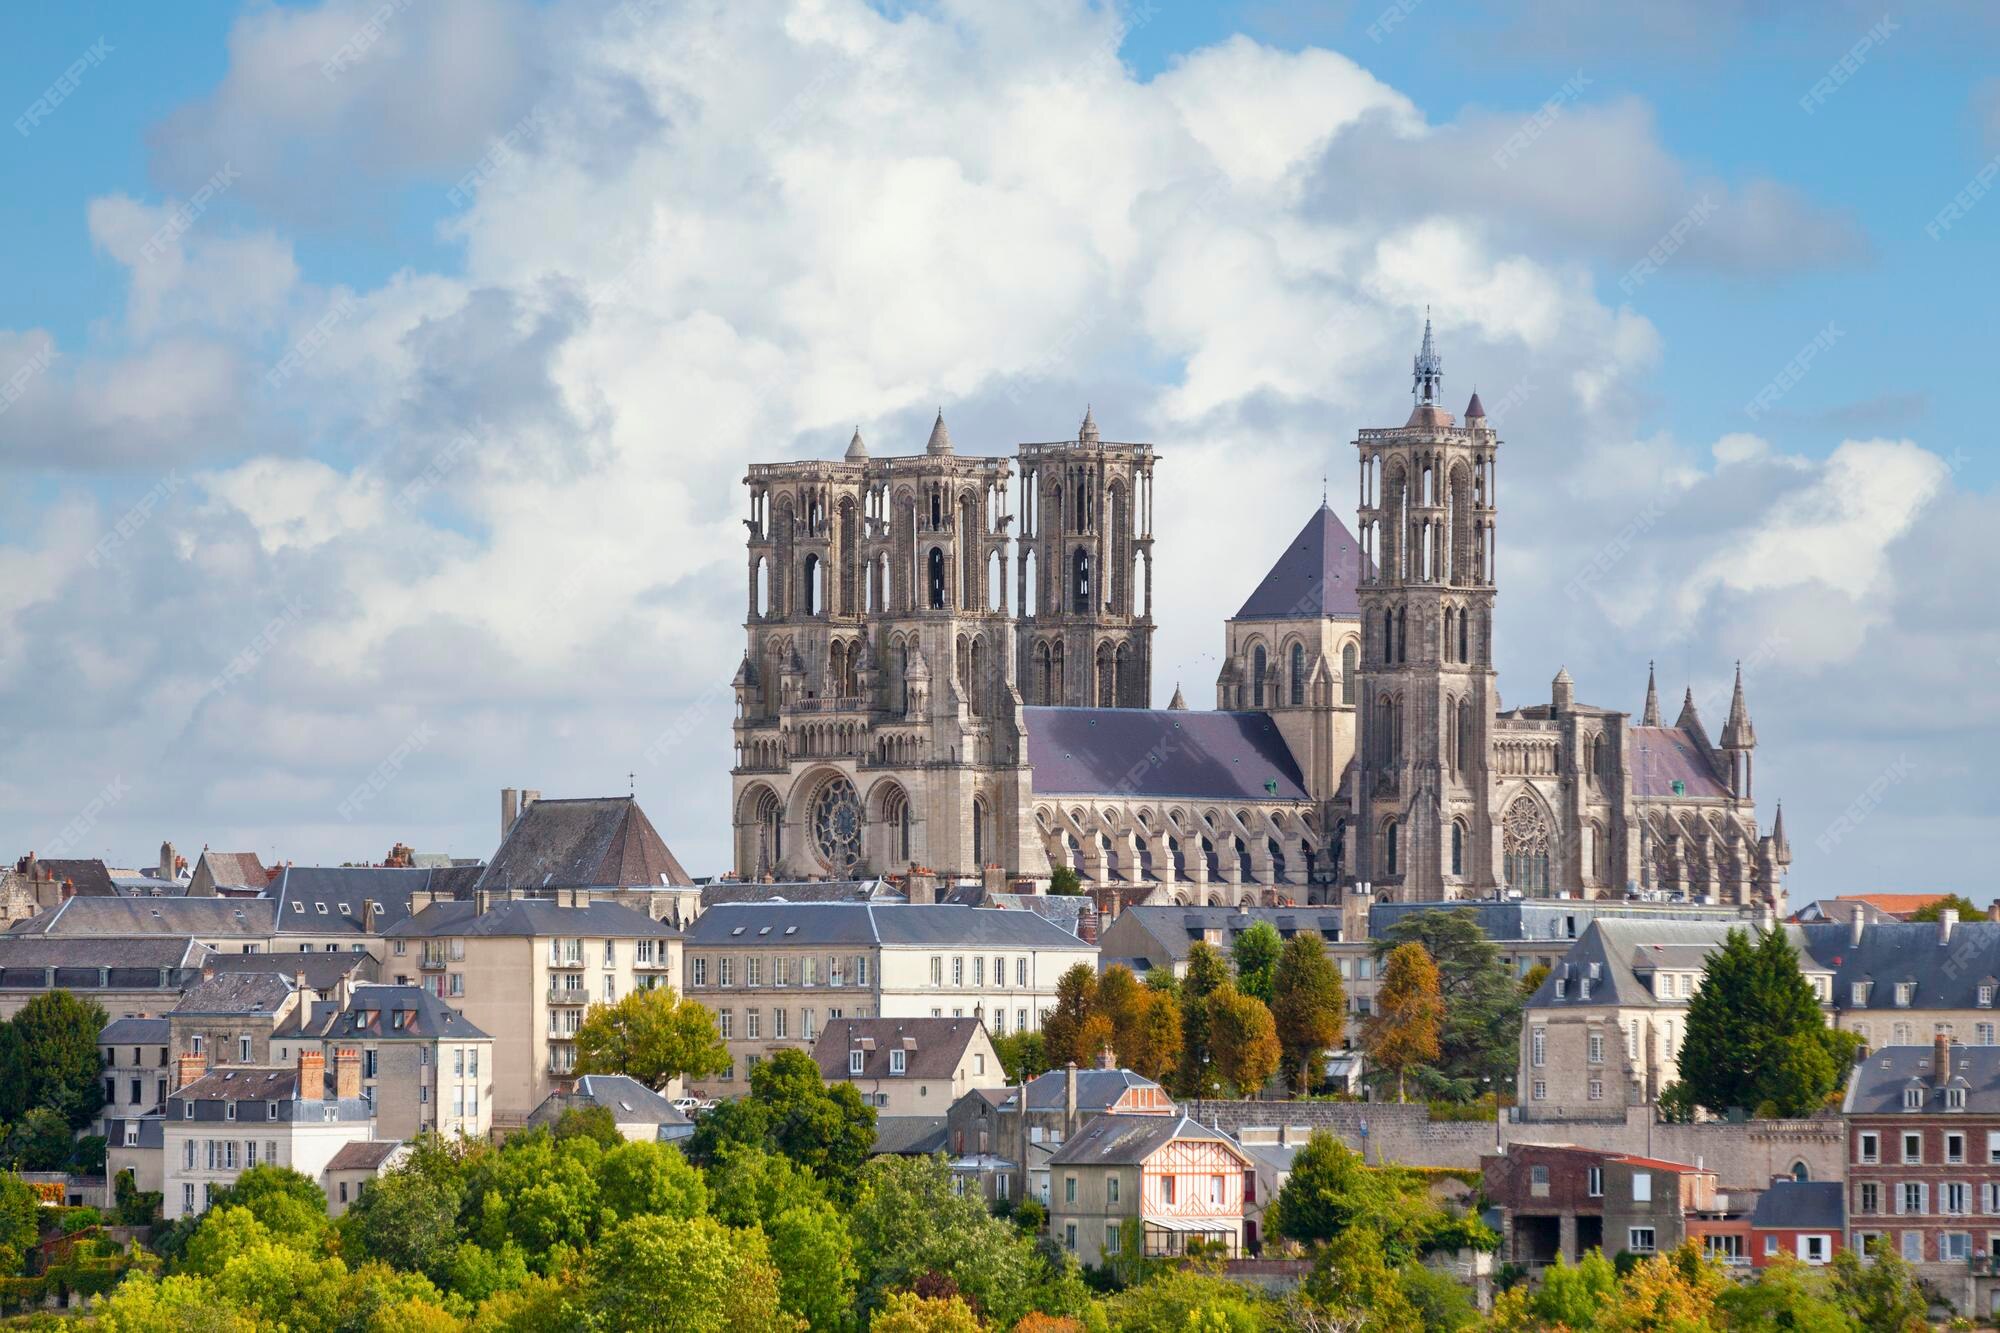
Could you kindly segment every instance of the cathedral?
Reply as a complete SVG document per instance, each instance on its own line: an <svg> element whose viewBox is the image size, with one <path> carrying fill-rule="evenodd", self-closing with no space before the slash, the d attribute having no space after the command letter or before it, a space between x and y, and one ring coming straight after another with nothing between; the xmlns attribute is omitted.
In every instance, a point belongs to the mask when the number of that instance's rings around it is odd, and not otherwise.
<svg viewBox="0 0 2000 1333"><path fill-rule="evenodd" d="M1557 672L1546 703L1502 709L1492 657L1498 550L1498 439L1475 392L1458 420L1442 405L1442 362L1426 320L1406 423L1358 432L1359 506L1353 531L1323 502L1227 623L1215 709L1152 708L1154 447L1104 440L1088 411L1073 440L1020 444L1013 457L958 454L940 412L921 455L874 457L857 429L841 460L753 465L749 472L747 648L735 678L734 871L746 879L797 880L922 873L941 882L1044 883L1067 866L1102 900L1259 905L1527 896L1648 896L1783 913L1787 849L1781 814L1761 833L1752 800L1754 737L1740 676L1718 741L1711 741L1689 691L1673 724L1663 724L1651 676L1641 715L1578 703L1567 671Z"/></svg>

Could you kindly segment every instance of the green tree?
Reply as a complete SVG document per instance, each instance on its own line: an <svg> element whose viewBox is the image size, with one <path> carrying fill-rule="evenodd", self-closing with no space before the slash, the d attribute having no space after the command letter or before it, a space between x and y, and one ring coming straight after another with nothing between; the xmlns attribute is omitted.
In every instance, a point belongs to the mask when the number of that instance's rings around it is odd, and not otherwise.
<svg viewBox="0 0 2000 1333"><path fill-rule="evenodd" d="M1270 922L1260 920L1236 936L1231 949L1237 988L1245 994L1253 996L1267 1005L1272 1002L1274 973L1284 946L1284 940Z"/></svg>
<svg viewBox="0 0 2000 1333"><path fill-rule="evenodd" d="M1142 1002L1137 1023L1137 1037L1126 1065L1143 1076L1158 1081L1163 1080L1176 1065L1181 1051L1182 1021L1180 1006L1174 994L1147 986L1142 991Z"/></svg>
<svg viewBox="0 0 2000 1333"><path fill-rule="evenodd" d="M1049 888L1050 895L1065 896L1076 896L1082 894L1081 878L1073 868L1066 866L1056 866L1052 872Z"/></svg>
<svg viewBox="0 0 2000 1333"><path fill-rule="evenodd" d="M1281 1326L1266 1301L1247 1288L1215 1276L1186 1269L1173 1269L1117 1295L1107 1305L1112 1325L1122 1333L1261 1333Z"/></svg>
<svg viewBox="0 0 2000 1333"><path fill-rule="evenodd" d="M1436 966L1444 1015L1439 1031L1439 1051L1433 1063L1436 1077L1425 1095L1470 1102L1487 1089L1509 1090L1515 1081L1522 1014L1526 996L1470 908L1416 911L1400 917L1371 945L1379 962L1404 943L1421 944Z"/></svg>
<svg viewBox="0 0 2000 1333"><path fill-rule="evenodd" d="M1048 1070L1049 1066L1043 1034L1038 1031L1019 1031L1014 1033L993 1037L992 1040L1004 1074L1009 1083L1016 1083L1033 1078Z"/></svg>
<svg viewBox="0 0 2000 1333"><path fill-rule="evenodd" d="M85 1128L103 1105L102 1064L96 1040L107 1018L101 1006L59 989L35 995L4 1026L0 1036L0 1121L14 1123L33 1107L47 1108L60 1114L73 1131Z"/></svg>
<svg viewBox="0 0 2000 1333"><path fill-rule="evenodd" d="M676 1147L656 1142L622 1142L602 1155L597 1167L601 1203L619 1218L648 1214L690 1218L709 1211L709 1190L701 1173L691 1166Z"/></svg>
<svg viewBox="0 0 2000 1333"><path fill-rule="evenodd" d="M5 1135L4 1154L7 1165L16 1170L44 1172L65 1170L75 1150L75 1142L68 1122L61 1113L51 1108L38 1106L30 1109Z"/></svg>
<svg viewBox="0 0 2000 1333"><path fill-rule="evenodd" d="M1195 941L1190 947L1185 974L1180 983L1178 997L1181 1011L1182 1035L1180 1058L1174 1081L1176 1093L1185 1097L1206 1097L1214 1095L1217 1086L1210 1032L1209 997L1231 981L1230 964L1220 952L1204 941Z"/></svg>
<svg viewBox="0 0 2000 1333"><path fill-rule="evenodd" d="M787 1049L776 1053L752 1069L749 1094L701 1116L689 1148L693 1158L706 1164L727 1144L751 1144L779 1152L814 1173L838 1203L852 1197L856 1172L867 1159L874 1142L876 1114L849 1082L826 1085L813 1058L801 1050Z"/></svg>
<svg viewBox="0 0 2000 1333"><path fill-rule="evenodd" d="M591 1004L576 1037L577 1073L626 1074L657 1090L664 1087L678 1077L704 1078L720 1074L731 1062L712 1013L698 1002L680 997L671 987L636 989L612 1005Z"/></svg>
<svg viewBox="0 0 2000 1333"><path fill-rule="evenodd" d="M1335 1137L1323 1131L1314 1133L1296 1157L1286 1183L1274 1200L1268 1221L1273 1233L1307 1244L1323 1243L1353 1228L1366 1228L1388 1267L1397 1267L1433 1249L1492 1248L1498 1237L1478 1222L1446 1210L1430 1200L1427 1180L1416 1172L1393 1167L1370 1167Z"/></svg>
<svg viewBox="0 0 2000 1333"><path fill-rule="evenodd" d="M1312 1270L1302 1285L1303 1294L1322 1310L1359 1333L1393 1333L1425 1327L1416 1307L1407 1297L1398 1269L1386 1260L1383 1238L1366 1224L1346 1228L1318 1248ZM1426 1298L1439 1301L1434 1292L1424 1291Z"/></svg>
<svg viewBox="0 0 2000 1333"><path fill-rule="evenodd" d="M1338 971L1326 953L1324 940L1317 932L1300 932L1287 941L1273 972L1272 1013L1286 1071L1302 1097L1309 1093L1324 1054L1340 1041L1345 1025L1345 993Z"/></svg>
<svg viewBox="0 0 2000 1333"><path fill-rule="evenodd" d="M729 1144L722 1147L704 1173L709 1188L711 1213L726 1225L734 1227L758 1226L767 1228L778 1215L793 1208L811 1208L826 1201L826 1192L818 1179L786 1157L756 1144Z"/></svg>
<svg viewBox="0 0 2000 1333"><path fill-rule="evenodd" d="M1784 1256L1758 1272L1755 1281L1734 1284L1720 1295L1716 1303L1729 1329L1791 1330L1795 1333L1857 1333L1857 1324L1839 1304L1829 1276L1812 1272L1792 1257Z"/></svg>
<svg viewBox="0 0 2000 1333"><path fill-rule="evenodd" d="M859 1274L847 1221L831 1204L821 1201L788 1207L765 1224L772 1260L778 1269L780 1308L803 1319L811 1330L833 1333L854 1327L853 1305Z"/></svg>
<svg viewBox="0 0 2000 1333"><path fill-rule="evenodd" d="M312 1180L289 1168L267 1164L249 1168L228 1185L211 1193L209 1209L243 1207L267 1229L273 1242L311 1253L324 1252L330 1228L325 1194Z"/></svg>
<svg viewBox="0 0 2000 1333"><path fill-rule="evenodd" d="M1096 1024L1099 981L1095 968L1086 963L1079 963L1066 970L1057 980L1055 1003L1043 1020L1042 1029L1047 1057L1052 1067L1059 1068L1072 1062L1084 1068L1094 1064L1097 1052L1090 1043L1104 1032L1102 1026Z"/></svg>
<svg viewBox="0 0 2000 1333"><path fill-rule="evenodd" d="M958 1296L921 1296L913 1292L898 1292L889 1294L882 1308L870 1322L870 1333L982 1333L983 1326L971 1308Z"/></svg>
<svg viewBox="0 0 2000 1333"><path fill-rule="evenodd" d="M1214 1046L1216 1071L1236 1095L1254 1099L1278 1071L1282 1055L1272 1014L1262 1001L1227 985L1209 998L1211 1039Z"/></svg>
<svg viewBox="0 0 2000 1333"><path fill-rule="evenodd" d="M1717 1114L1734 1107L1786 1116L1810 1115L1843 1086L1855 1047L1853 1036L1827 1028L1815 994L1799 969L1797 956L1781 927L1754 939L1746 932L1733 929L1705 967L1704 978L1690 1002L1679 1065L1688 1100Z"/></svg>
<svg viewBox="0 0 2000 1333"><path fill-rule="evenodd" d="M1550 964L1537 962L1522 977L1519 984L1519 989L1524 1002L1536 992L1551 973Z"/></svg>
<svg viewBox="0 0 2000 1333"><path fill-rule="evenodd" d="M1439 1033L1444 1014L1437 968L1422 944L1411 942L1396 946L1388 955L1376 1001L1376 1012L1364 1023L1364 1044L1371 1062L1379 1071L1395 1073L1399 1103L1405 1100L1406 1076L1411 1068L1433 1062L1440 1056Z"/></svg>
<svg viewBox="0 0 2000 1333"><path fill-rule="evenodd" d="M616 1118L609 1107L598 1105L564 1108L549 1131L554 1140L558 1143L579 1138L591 1140L603 1149L608 1150L625 1141L618 1127Z"/></svg>
<svg viewBox="0 0 2000 1333"><path fill-rule="evenodd" d="M179 1333L257 1333L259 1326L248 1311L225 1305L209 1280L194 1276L179 1275L163 1278L138 1271L130 1275L91 1309L93 1327L103 1333L158 1333L162 1330L175 1330Z"/></svg>
<svg viewBox="0 0 2000 1333"><path fill-rule="evenodd" d="M708 1217L690 1219L640 1215L621 1222L606 1232L589 1256L583 1296L593 1329L701 1333L724 1329L742 1333L796 1329L796 1321L779 1310L779 1274L771 1262L764 1236L757 1230L730 1231Z"/></svg>
<svg viewBox="0 0 2000 1333"><path fill-rule="evenodd" d="M404 1168L391 1171L372 1184L340 1220L344 1251L361 1258L371 1258L404 1270L424 1272L443 1282L448 1276L460 1241L457 1223L464 1196L463 1183L455 1178L440 1178L437 1174Z"/></svg>
<svg viewBox="0 0 2000 1333"><path fill-rule="evenodd" d="M38 1241L40 1225L40 1202L35 1192L15 1174L0 1174L0 1275L18 1274L28 1253Z"/></svg>
<svg viewBox="0 0 2000 1333"><path fill-rule="evenodd" d="M1910 1263L1904 1261L1885 1237L1877 1237L1871 1244L1866 1264L1850 1249L1843 1249L1832 1261L1833 1296L1841 1308L1849 1312L1866 1333L1924 1333L1932 1327L1928 1317L1929 1302L1918 1285Z"/></svg>
<svg viewBox="0 0 2000 1333"><path fill-rule="evenodd" d="M1984 919L1985 912L1961 894L1952 893L1946 895L1939 900L1925 905L1910 914L1907 919L1912 922L1936 922L1943 910L1955 910L1962 921Z"/></svg>

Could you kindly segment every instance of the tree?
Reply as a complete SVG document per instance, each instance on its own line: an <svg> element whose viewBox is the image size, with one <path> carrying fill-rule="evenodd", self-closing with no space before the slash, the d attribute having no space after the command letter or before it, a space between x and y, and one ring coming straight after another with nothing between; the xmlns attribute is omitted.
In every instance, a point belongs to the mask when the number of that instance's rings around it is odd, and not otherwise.
<svg viewBox="0 0 2000 1333"><path fill-rule="evenodd" d="M459 1240L457 1220L463 1196L462 1187L421 1172L398 1168L373 1183L342 1218L343 1250L359 1257L372 1258L404 1270L423 1272L444 1280Z"/></svg>
<svg viewBox="0 0 2000 1333"><path fill-rule="evenodd" d="M1364 1023L1364 1042L1370 1060L1378 1070L1393 1072L1397 1077L1398 1102L1405 1101L1405 1080L1409 1070L1439 1058L1439 1030L1443 1016L1443 1003L1440 997L1438 970L1422 944L1412 942L1398 945L1389 953L1377 999L1377 1011Z"/></svg>
<svg viewBox="0 0 2000 1333"><path fill-rule="evenodd" d="M1175 1077L1175 1091L1185 1097L1204 1097L1214 1095L1216 1081L1210 1039L1208 998L1231 980L1230 966L1222 954L1204 941L1196 941L1190 947L1185 974L1179 988L1182 1029L1181 1054Z"/></svg>
<svg viewBox="0 0 2000 1333"><path fill-rule="evenodd" d="M1404 943L1421 944L1436 966L1444 1014L1430 1095L1461 1101L1474 1100L1487 1086L1499 1091L1512 1087L1516 1075L1521 1018L1526 996L1470 908L1420 911L1401 916L1372 945L1379 962Z"/></svg>
<svg viewBox="0 0 2000 1333"><path fill-rule="evenodd" d="M810 1329L834 1333L854 1326L852 1307L859 1275L847 1222L831 1204L823 1201L788 1207L765 1224L772 1260L779 1274L780 1308L803 1319Z"/></svg>
<svg viewBox="0 0 2000 1333"><path fill-rule="evenodd" d="M40 1201L35 1192L15 1174L0 1174L0 1275L12 1275L20 1272L24 1259L39 1239Z"/></svg>
<svg viewBox="0 0 2000 1333"><path fill-rule="evenodd" d="M982 1325L970 1307L958 1296L926 1297L910 1292L896 1292L889 1295L880 1311L870 1321L870 1333L982 1333Z"/></svg>
<svg viewBox="0 0 2000 1333"><path fill-rule="evenodd" d="M1048 891L1051 895L1064 896L1076 896L1082 893L1080 875L1070 866L1056 866L1052 872Z"/></svg>
<svg viewBox="0 0 2000 1333"><path fill-rule="evenodd" d="M722 1223L737 1227L758 1226L766 1228L783 1212L796 1208L811 1208L826 1201L826 1191L817 1179L788 1158L757 1145L731 1144L721 1149L705 1173L710 1193L710 1210Z"/></svg>
<svg viewBox="0 0 2000 1333"><path fill-rule="evenodd" d="M1733 929L1706 965L1703 979L1690 1002L1679 1065L1688 1100L1718 1114L1734 1107L1785 1116L1811 1115L1844 1084L1856 1045L1852 1036L1826 1027L1816 995L1800 971L1795 951L1780 927L1754 939L1746 932Z"/></svg>
<svg viewBox="0 0 2000 1333"><path fill-rule="evenodd" d="M1327 956L1323 939L1317 932L1300 932L1287 941L1273 972L1272 1014L1286 1069L1302 1097L1310 1092L1317 1066L1325 1053L1340 1041L1345 1024L1345 994L1339 972Z"/></svg>
<svg viewBox="0 0 2000 1333"><path fill-rule="evenodd" d="M1551 973L1550 964L1537 962L1523 975L1519 984L1519 988L1524 1001L1535 994Z"/></svg>
<svg viewBox="0 0 2000 1333"><path fill-rule="evenodd" d="M680 998L672 988L660 987L634 990L612 1005L590 1005L576 1038L577 1073L626 1074L657 1090L678 1077L706 1078L728 1069L731 1060L711 1012L697 1001Z"/></svg>
<svg viewBox="0 0 2000 1333"><path fill-rule="evenodd" d="M1268 1005L1272 999L1273 976L1285 942L1269 921L1258 921L1235 937L1232 947L1232 960L1235 968L1237 988L1245 994L1253 996Z"/></svg>
<svg viewBox="0 0 2000 1333"><path fill-rule="evenodd" d="M1263 1002L1228 985L1210 997L1210 1028L1218 1074L1239 1096L1254 1098L1276 1073L1282 1057L1273 1017Z"/></svg>
<svg viewBox="0 0 2000 1333"><path fill-rule="evenodd" d="M1855 1333L1856 1323L1836 1301L1830 1279L1810 1271L1793 1257L1782 1255L1759 1271L1755 1282L1734 1284L1720 1295L1716 1303L1727 1328L1792 1330L1796 1333Z"/></svg>
<svg viewBox="0 0 2000 1333"><path fill-rule="evenodd" d="M849 1082L826 1085L811 1055L788 1048L759 1063L751 1072L749 1095L709 1112L699 1119L689 1150L697 1161L710 1162L726 1144L750 1144L781 1153L817 1176L837 1202L851 1198L857 1172L874 1145L876 1113Z"/></svg>
<svg viewBox="0 0 2000 1333"><path fill-rule="evenodd" d="M4 1148L0 1153L13 1170L46 1172L64 1170L71 1159L75 1145L70 1125L61 1113L51 1108L38 1106L30 1109L6 1134Z"/></svg>
<svg viewBox="0 0 2000 1333"><path fill-rule="evenodd" d="M1834 1257L1832 1268L1833 1291L1838 1305L1853 1316L1860 1327L1871 1333L1922 1333L1932 1327L1928 1318L1929 1302L1917 1284L1911 1265L1902 1259L1886 1237L1877 1237L1870 1245L1867 1264L1847 1247Z"/></svg>
<svg viewBox="0 0 2000 1333"><path fill-rule="evenodd" d="M1164 1079L1175 1066L1180 1054L1182 1038L1182 1020L1179 1002L1172 993L1153 989L1149 986L1143 990L1143 1001L1132 1051L1123 1063L1139 1074L1157 1081Z"/></svg>
<svg viewBox="0 0 2000 1333"><path fill-rule="evenodd" d="M1340 1232L1318 1248L1313 1269L1303 1284L1303 1293L1328 1314L1362 1333L1393 1333L1425 1326L1415 1306L1407 1299L1397 1268L1385 1260L1383 1239L1368 1225L1356 1225Z"/></svg>
<svg viewBox="0 0 2000 1333"><path fill-rule="evenodd" d="M1173 1064L1181 1046L1179 1008L1173 997L1143 983L1121 963L1108 968L1097 981L1093 1021L1085 1026L1085 1039L1093 1044L1100 1037L1109 1042L1121 1066L1158 1080Z"/></svg>
<svg viewBox="0 0 2000 1333"><path fill-rule="evenodd" d="M1019 1031L991 1038L1008 1083L1018 1083L1047 1071L1049 1066L1043 1034L1037 1031Z"/></svg>
<svg viewBox="0 0 2000 1333"><path fill-rule="evenodd" d="M689 1219L641 1215L621 1222L606 1232L590 1254L583 1296L594 1329L705 1332L718 1329L737 1331L796 1330L796 1320L779 1311L779 1279L761 1231L731 1231L708 1217Z"/></svg>
<svg viewBox="0 0 2000 1333"><path fill-rule="evenodd" d="M676 1147L656 1142L622 1142L602 1155L597 1172L602 1204L620 1218L646 1214L690 1218L709 1212L709 1190L701 1173L688 1163Z"/></svg>
<svg viewBox="0 0 2000 1333"><path fill-rule="evenodd" d="M0 1039L0 1121L11 1123L20 1119L30 1108L43 1107L59 1113L73 1131L85 1128L103 1105L102 1062L96 1040L107 1018L101 1006L58 989L33 996L4 1027L4 1039Z"/></svg>
<svg viewBox="0 0 2000 1333"><path fill-rule="evenodd" d="M1955 910L1962 921L1983 919L1986 913L1962 895L1954 893L1946 895L1939 900L1921 907L1909 915L1907 919L1912 922L1936 922L1943 910Z"/></svg>
<svg viewBox="0 0 2000 1333"><path fill-rule="evenodd" d="M1057 980L1055 1004L1044 1019L1042 1029L1047 1057L1052 1067L1059 1068L1070 1062L1086 1067L1094 1063L1096 1051L1085 1046L1093 1037L1091 1020L1097 1017L1096 1008L1099 981L1095 969L1087 963L1078 963L1064 972Z"/></svg>
<svg viewBox="0 0 2000 1333"><path fill-rule="evenodd" d="M1174 1269L1118 1295L1108 1304L1112 1325L1122 1333L1258 1333L1281 1326L1270 1314L1264 1301L1253 1291L1218 1277L1185 1269Z"/></svg>
<svg viewBox="0 0 2000 1333"><path fill-rule="evenodd" d="M1371 1167L1330 1133L1316 1131L1296 1157L1286 1183L1275 1199L1268 1221L1272 1232L1308 1245L1328 1241L1353 1228L1367 1228L1387 1265L1397 1267L1435 1248L1492 1248L1498 1238L1476 1221L1446 1211L1430 1200L1426 1179L1414 1172L1392 1167Z"/></svg>

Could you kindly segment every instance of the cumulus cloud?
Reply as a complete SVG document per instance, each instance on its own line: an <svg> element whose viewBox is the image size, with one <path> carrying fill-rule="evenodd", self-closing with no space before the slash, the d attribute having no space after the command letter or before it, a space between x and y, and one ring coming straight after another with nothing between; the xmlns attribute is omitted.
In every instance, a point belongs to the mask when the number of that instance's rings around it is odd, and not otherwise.
<svg viewBox="0 0 2000 1333"><path fill-rule="evenodd" d="M1852 228L1774 181L1709 182L1671 157L1639 105L1579 99L1505 167L1492 160L1533 106L1436 119L1346 55L1228 40L1141 82L1119 62L1117 15L1079 2L948 3L890 15L853 0L792 4L438 9L474 26L462 52L427 7L396 8L339 79L320 67L380 5L260 11L238 24L224 81L155 136L163 176L183 180L219 157L243 165L245 195L286 218L265 190L381 172L475 181L449 228L463 272L406 271L370 288L315 287L276 231L190 233L157 268L137 262L163 206L114 197L92 209L92 238L133 270L123 358L37 372L0 423L40 469L199 457L187 484L95 565L91 542L120 525L119 505L77 500L62 526L18 525L0 543L19 679L44 682L9 721L17 748L53 748L50 718L90 728L35 790L1 788L38 826L59 827L110 756L175 757L229 783L141 783L118 827L144 843L172 816L203 838L337 860L375 854L395 839L483 854L491 785L622 792L627 772L689 865L714 871L726 855L729 678L742 647L741 475L750 461L837 454L857 423L878 455L917 451L939 402L965 454L1069 434L1088 399L1107 435L1160 443L1157 692L1207 698L1224 619L1319 501L1351 511L1354 430L1400 421L1424 307L1435 307L1454 394L1479 387L1503 434L1502 666L1510 698L1566 660L1581 681L1641 685L1646 653L1678 653L1708 690L1782 618L1791 647L1758 662L1764 677L1796 682L1854 669L1903 613L1906 550L1952 493L1940 461L1911 440L1851 440L1822 457L1787 456L1747 434L1697 447L1637 426L1648 380L1671 351L1645 316L1596 292L1707 190L1721 193L1685 262L1741 273L1851 258ZM350 818L339 801L420 728L426 738L388 800ZM111 636L157 620L195 627L163 649L105 650ZM464 82L439 124L424 120L426 78ZM42 344L0 339L0 378ZM487 149L530 104L534 129ZM122 682L116 707L78 680ZM559 32L530 58L521 33Z"/></svg>

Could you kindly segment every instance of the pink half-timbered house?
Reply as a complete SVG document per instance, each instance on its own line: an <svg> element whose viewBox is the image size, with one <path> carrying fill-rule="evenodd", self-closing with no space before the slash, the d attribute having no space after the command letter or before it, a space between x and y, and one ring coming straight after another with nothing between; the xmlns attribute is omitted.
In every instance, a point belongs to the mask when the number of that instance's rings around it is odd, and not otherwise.
<svg viewBox="0 0 2000 1333"><path fill-rule="evenodd" d="M1182 1254L1193 1240L1219 1243L1232 1258L1242 1253L1246 1179L1255 1168L1251 1160L1227 1135L1182 1117L1106 1114L1094 1118L1051 1157L1050 1235L1086 1265L1103 1265L1130 1244L1126 1224L1136 1217L1144 1252L1153 1255Z"/></svg>

